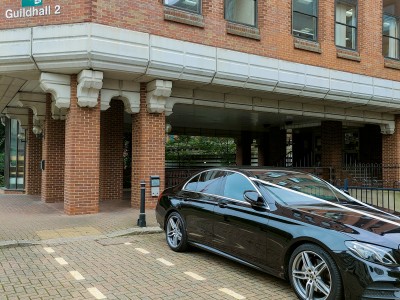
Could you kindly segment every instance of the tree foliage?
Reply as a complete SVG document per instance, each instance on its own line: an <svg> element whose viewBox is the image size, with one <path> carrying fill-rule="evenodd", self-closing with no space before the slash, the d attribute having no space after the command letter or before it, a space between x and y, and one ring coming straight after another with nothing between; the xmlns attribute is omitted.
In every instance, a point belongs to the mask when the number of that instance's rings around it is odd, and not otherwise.
<svg viewBox="0 0 400 300"><path fill-rule="evenodd" d="M225 165L229 165L234 163L235 152L236 147L233 139L231 138L214 137L192 136L170 136L166 144L166 160L174 162L178 164L178 166L191 166L206 158L219 161L220 164Z"/></svg>

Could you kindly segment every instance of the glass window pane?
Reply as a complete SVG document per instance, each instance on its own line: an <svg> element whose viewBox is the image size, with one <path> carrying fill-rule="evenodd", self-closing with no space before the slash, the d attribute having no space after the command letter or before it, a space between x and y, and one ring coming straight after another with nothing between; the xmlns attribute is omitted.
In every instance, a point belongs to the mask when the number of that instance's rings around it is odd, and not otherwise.
<svg viewBox="0 0 400 300"><path fill-rule="evenodd" d="M226 0L225 18L230 21L249 25L254 26L256 25L256 0Z"/></svg>
<svg viewBox="0 0 400 300"><path fill-rule="evenodd" d="M185 190L192 191L196 191L198 182L200 175L196 176L191 180L191 181L186 184L185 189Z"/></svg>
<svg viewBox="0 0 400 300"><path fill-rule="evenodd" d="M249 190L253 191L255 190L253 186L249 181L249 180L242 175L237 173L229 173L226 178L225 186L223 195L229 198L238 200L245 201L244 196L244 192Z"/></svg>
<svg viewBox="0 0 400 300"><path fill-rule="evenodd" d="M210 172L205 172L201 174L200 178L197 185L197 191L203 193L218 195L220 194L222 180L225 173L222 171L208 171Z"/></svg>
<svg viewBox="0 0 400 300"><path fill-rule="evenodd" d="M293 34L296 36L303 38L312 40L316 40L316 18L297 13L294 13L293 18Z"/></svg>
<svg viewBox="0 0 400 300"><path fill-rule="evenodd" d="M383 0L383 12L394 16L399 16L400 10L400 2L395 0Z"/></svg>
<svg viewBox="0 0 400 300"><path fill-rule="evenodd" d="M399 37L399 33L398 26L396 18L390 16L384 15L383 24L383 34L387 36L398 38Z"/></svg>
<svg viewBox="0 0 400 300"><path fill-rule="evenodd" d="M200 13L200 10L201 0L164 0L164 4L169 6L173 6L173 7L189 11L197 13Z"/></svg>
<svg viewBox="0 0 400 300"><path fill-rule="evenodd" d="M384 36L383 39L383 55L386 57L391 58L398 59L400 58L399 53L400 44L399 40L392 38Z"/></svg>
<svg viewBox="0 0 400 300"><path fill-rule="evenodd" d="M18 126L18 121L14 119L10 120L10 152L9 173L9 184L10 184L9 188L12 189L16 189L17 187L17 161L18 155L17 150L18 140L17 142Z"/></svg>
<svg viewBox="0 0 400 300"><path fill-rule="evenodd" d="M356 28L351 27L337 23L336 26L335 31L335 35L336 45L338 46L347 48L352 49L356 49L356 36L357 32Z"/></svg>
<svg viewBox="0 0 400 300"><path fill-rule="evenodd" d="M313 16L317 16L317 0L293 0L293 11L295 12L299 12Z"/></svg>
<svg viewBox="0 0 400 300"><path fill-rule="evenodd" d="M352 26L356 26L357 22L357 18L356 13L357 13L355 5L350 5L346 3L337 2L336 7L336 22L338 22Z"/></svg>

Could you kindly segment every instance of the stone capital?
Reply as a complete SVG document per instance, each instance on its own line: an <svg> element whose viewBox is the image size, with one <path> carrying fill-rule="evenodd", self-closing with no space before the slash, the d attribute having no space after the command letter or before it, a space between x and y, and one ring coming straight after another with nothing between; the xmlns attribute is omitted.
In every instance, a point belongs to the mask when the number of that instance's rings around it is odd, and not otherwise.
<svg viewBox="0 0 400 300"><path fill-rule="evenodd" d="M110 101L114 98L121 100L124 103L125 111L130 114L138 113L140 109L140 87L138 83L128 81L116 80L104 80L104 85L101 91L101 111L107 110L110 106Z"/></svg>
<svg viewBox="0 0 400 300"><path fill-rule="evenodd" d="M41 73L40 80L39 78L40 83L40 87L42 88L44 92L49 93L52 95L54 102L55 100L55 105L59 108L70 108L70 98L71 94L70 83L70 75L66 75L49 73Z"/></svg>
<svg viewBox="0 0 400 300"><path fill-rule="evenodd" d="M81 107L94 107L97 105L98 101L99 92L102 87L103 83L103 72L88 70L84 70L79 73L77 78L78 84L77 89L78 105Z"/></svg>
<svg viewBox="0 0 400 300"><path fill-rule="evenodd" d="M386 135L391 134L393 134L395 130L395 122L393 121L385 124L380 124L381 133Z"/></svg>
<svg viewBox="0 0 400 300"><path fill-rule="evenodd" d="M3 113L9 118L18 120L19 123L22 129L28 129L29 113L29 109L25 108L9 107L8 107L4 109Z"/></svg>
<svg viewBox="0 0 400 300"><path fill-rule="evenodd" d="M171 96L172 88L172 81L160 80L155 80L147 84L147 94L146 98L147 106L147 111L150 113L162 113L166 111L166 99ZM172 107L171 110L172 113Z"/></svg>
<svg viewBox="0 0 400 300"><path fill-rule="evenodd" d="M15 96L12 101L16 101L17 105L21 107L26 107L32 109L33 113L35 119L39 120L43 120L45 119L46 111L46 94L34 93L30 93L20 92L15 95Z"/></svg>

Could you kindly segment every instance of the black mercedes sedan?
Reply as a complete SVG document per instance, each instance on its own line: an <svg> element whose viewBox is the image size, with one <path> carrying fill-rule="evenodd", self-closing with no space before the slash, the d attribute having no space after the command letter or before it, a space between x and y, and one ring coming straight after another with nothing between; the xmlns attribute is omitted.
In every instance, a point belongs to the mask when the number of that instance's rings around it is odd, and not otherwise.
<svg viewBox="0 0 400 300"><path fill-rule="evenodd" d="M326 182L312 175L288 170L250 170L219 168L202 171L180 185L167 189L160 195L156 210L157 221L165 231L168 245L174 251L184 251L193 246L209 251L282 278L288 279L299 299L400 299L400 217L360 202Z"/></svg>

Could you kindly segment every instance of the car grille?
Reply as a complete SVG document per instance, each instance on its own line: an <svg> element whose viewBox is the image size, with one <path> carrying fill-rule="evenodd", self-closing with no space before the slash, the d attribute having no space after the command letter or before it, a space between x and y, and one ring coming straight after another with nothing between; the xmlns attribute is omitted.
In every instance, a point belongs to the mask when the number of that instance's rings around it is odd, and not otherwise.
<svg viewBox="0 0 400 300"><path fill-rule="evenodd" d="M364 300L381 299L396 300L400 299L400 286L396 284L395 286L393 283L385 283L379 282L381 283L375 283L371 285L366 288L361 299Z"/></svg>

